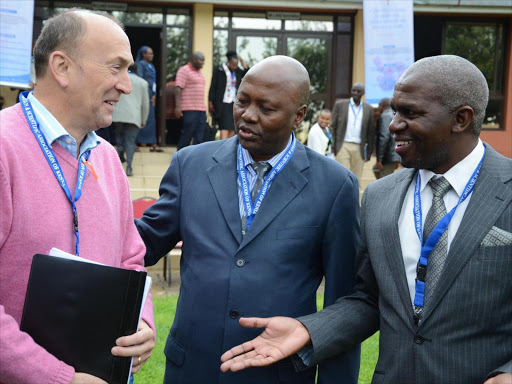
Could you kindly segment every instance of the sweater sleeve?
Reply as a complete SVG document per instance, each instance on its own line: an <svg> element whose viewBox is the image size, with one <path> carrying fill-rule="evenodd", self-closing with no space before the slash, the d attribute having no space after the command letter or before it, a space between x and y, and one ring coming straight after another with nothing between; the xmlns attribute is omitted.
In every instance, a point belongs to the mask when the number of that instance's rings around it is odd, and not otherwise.
<svg viewBox="0 0 512 384"><path fill-rule="evenodd" d="M124 246L122 254L121 268L132 269L141 271L145 271L144 264L144 257L146 249L142 240L134 224L133 207L129 195L128 182L125 177L123 179L126 184L124 193L119 197L123 199L123 209L124 231L123 242ZM141 317L155 332L155 340L156 338L156 329L154 323L154 319L152 297L149 293Z"/></svg>
<svg viewBox="0 0 512 384"><path fill-rule="evenodd" d="M13 317L6 313L3 305L0 301L0 382L13 384L18 383L36 383L67 384L72 381L74 374L74 368L59 360L40 346L26 333L21 331L17 322ZM2 162L0 162L0 201L3 201L0 205L0 249L4 244L11 228L12 214L12 195L7 176Z"/></svg>

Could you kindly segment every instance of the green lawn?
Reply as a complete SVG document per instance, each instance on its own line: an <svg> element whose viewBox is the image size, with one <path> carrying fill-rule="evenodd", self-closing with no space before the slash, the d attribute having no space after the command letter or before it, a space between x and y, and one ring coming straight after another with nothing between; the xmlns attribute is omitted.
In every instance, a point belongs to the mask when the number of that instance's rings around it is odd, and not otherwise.
<svg viewBox="0 0 512 384"><path fill-rule="evenodd" d="M153 298L155 310L155 320L157 332L157 341L152 356L135 376L135 384L162 384L165 370L165 357L163 352L167 335L168 335L175 314L177 299L176 295L169 296L159 297ZM371 380L378 356L378 333L363 343L362 347L361 364L359 383L364 384L369 384ZM318 298L319 308L323 303L323 295L319 294Z"/></svg>

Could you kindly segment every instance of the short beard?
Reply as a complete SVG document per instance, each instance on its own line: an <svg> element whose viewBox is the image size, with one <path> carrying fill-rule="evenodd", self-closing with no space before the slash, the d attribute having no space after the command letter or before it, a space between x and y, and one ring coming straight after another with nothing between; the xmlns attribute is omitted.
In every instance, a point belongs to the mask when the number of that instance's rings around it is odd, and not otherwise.
<svg viewBox="0 0 512 384"><path fill-rule="evenodd" d="M439 145L433 153L428 154L428 157L424 156L423 157L417 152L415 157L411 160L406 163L401 158L401 165L407 168L421 169L430 170L437 169L444 164L448 163L449 159L449 144L444 142Z"/></svg>

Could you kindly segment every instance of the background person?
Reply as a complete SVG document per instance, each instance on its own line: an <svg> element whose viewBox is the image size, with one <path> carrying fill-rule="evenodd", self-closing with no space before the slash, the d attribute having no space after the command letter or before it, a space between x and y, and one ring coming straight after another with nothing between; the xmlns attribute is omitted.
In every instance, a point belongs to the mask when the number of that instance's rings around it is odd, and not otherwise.
<svg viewBox="0 0 512 384"><path fill-rule="evenodd" d="M81 257L112 266L143 271L144 246L133 224L133 211L127 181L115 150L110 144L96 136L93 130L111 125L114 105L122 94L131 92L127 66L133 61L128 38L118 22L109 17L86 11L69 10L47 21L37 41L34 53L37 82L33 93L26 93L20 98L24 105L17 104L0 112L0 240L0 383L105 383L90 375L76 372L73 368L49 353L19 328L33 254L48 253L53 246L74 255L79 250ZM149 357L154 346L153 306L149 298L143 310L138 332L118 339L112 351L115 356L134 356L132 372L136 372ZM49 164L52 158L58 159L52 166L58 165L73 197L72 204ZM73 204L78 212L79 243L73 227ZM38 130L32 131L28 116L34 116ZM83 183L76 186L79 173L84 176ZM108 314L98 313L98 323Z"/></svg>
<svg viewBox="0 0 512 384"><path fill-rule="evenodd" d="M381 178L393 173L397 168L400 161L400 157L395 150L396 144L390 131L389 126L393 118L393 112L389 104L390 100L389 98L384 98L379 103L380 117L378 121L377 159L374 172L377 178Z"/></svg>
<svg viewBox="0 0 512 384"><path fill-rule="evenodd" d="M157 89L157 76L155 67L152 63L154 56L153 50L147 46L143 46L137 51L136 64L138 68L137 75L147 81L148 85L148 93L150 101L149 106L149 115L145 127L139 131L136 140L138 144L151 145L150 152L162 152L163 150L157 146L155 110Z"/></svg>
<svg viewBox="0 0 512 384"><path fill-rule="evenodd" d="M175 113L177 118L183 117L183 125L178 143L178 150L182 148L190 145L192 138L195 145L203 142L204 133L206 128L206 107L204 102L205 88L205 80L201 70L204 65L205 60L203 52L193 52L190 62L180 68L177 73L176 78L175 107Z"/></svg>
<svg viewBox="0 0 512 384"><path fill-rule="evenodd" d="M137 66L134 64L128 67L131 86L131 94L121 94L120 98L114 109L113 118L116 134L117 149L122 163L124 159L124 151L126 151L126 176L133 176L132 162L136 146L136 138L140 128L144 128L149 114L149 108L148 83L143 79L137 76Z"/></svg>
<svg viewBox="0 0 512 384"><path fill-rule="evenodd" d="M242 79L249 68L237 54L234 50L226 52L227 62L214 69L209 92L209 110L212 116L219 126L221 140L229 138L233 136L235 132L233 116L233 104L236 97L236 93ZM238 65L239 60L245 70L240 69Z"/></svg>
<svg viewBox="0 0 512 384"><path fill-rule="evenodd" d="M489 95L487 82L478 68L459 56L442 55L419 60L406 70L396 84L391 102L395 115L390 125L404 169L370 184L363 195L361 223L361 243L357 265L356 292L319 313L300 318L242 319L241 324L251 327L266 327L264 333L256 339L234 348L223 356L223 370L265 365L295 353L308 345L297 361L311 364L342 352L380 330L379 357L373 378L373 383L425 383L506 384L512 381L512 305L510 298L512 265L512 160L501 155L479 139ZM431 248L426 267L417 268L422 248ZM449 223L439 219L455 207L455 213ZM417 214L413 214L413 206L419 206Z"/></svg>
<svg viewBox="0 0 512 384"><path fill-rule="evenodd" d="M343 99L336 102L333 109L330 130L334 140L334 151L336 160L352 171L361 182L364 163L369 160L374 148L374 135L373 108L362 100L365 90L363 83L356 83L352 86L350 99Z"/></svg>
<svg viewBox="0 0 512 384"><path fill-rule="evenodd" d="M311 128L308 135L307 146L311 149L317 152L330 158L334 159L334 155L332 149L333 139L331 134L329 130L329 126L331 123L331 111L328 109L322 109L318 117L317 122Z"/></svg>
<svg viewBox="0 0 512 384"><path fill-rule="evenodd" d="M254 337L256 333L238 326L239 316L264 314L296 316L316 312L316 291L325 275L324 303L328 305L352 291L354 259L358 243L359 192L356 178L342 166L304 147L291 133L304 119L309 93L309 77L305 68L296 60L282 56L274 56L260 62L248 71L240 86L234 108L234 116L237 136L226 140L205 143L178 151L161 183L159 200L136 223L147 247L146 264L153 265L179 241L183 241L181 264L181 288L176 315L165 347L166 361L165 383L288 384L315 384L316 369L297 374L290 359L274 367L235 374L221 374L218 365L223 349ZM357 383L359 364L359 347L319 367L319 383ZM252 207L258 195L263 199L259 210L253 216Z"/></svg>

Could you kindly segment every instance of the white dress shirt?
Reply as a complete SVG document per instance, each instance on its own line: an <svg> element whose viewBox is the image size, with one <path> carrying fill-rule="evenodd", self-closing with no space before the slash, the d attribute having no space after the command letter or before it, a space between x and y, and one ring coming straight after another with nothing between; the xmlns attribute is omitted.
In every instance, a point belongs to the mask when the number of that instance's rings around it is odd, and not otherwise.
<svg viewBox="0 0 512 384"><path fill-rule="evenodd" d="M359 144L361 143L361 133L363 110L363 103L361 99L359 106L355 105L353 98L350 98L349 102L348 111L347 127L344 142L347 142Z"/></svg>
<svg viewBox="0 0 512 384"><path fill-rule="evenodd" d="M460 197L484 153L484 148L483 143L479 140L477 145L471 153L461 161L454 166L443 175L437 175L430 171L421 169L419 173L421 177L420 193L421 199L422 221L422 226L424 226L425 219L432 204L433 195L432 190L428 184L429 180L435 176L444 176L452 187L443 197L447 212L456 206ZM413 209L414 205L414 191L417 179L415 177L411 183L406 194L399 219L398 224L401 247L411 300L411 306L414 301L415 291L416 268L419 258L421 250L421 244L415 229ZM457 208L448 226L448 253L452 240L454 239L472 195L472 192Z"/></svg>

